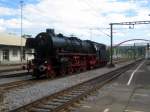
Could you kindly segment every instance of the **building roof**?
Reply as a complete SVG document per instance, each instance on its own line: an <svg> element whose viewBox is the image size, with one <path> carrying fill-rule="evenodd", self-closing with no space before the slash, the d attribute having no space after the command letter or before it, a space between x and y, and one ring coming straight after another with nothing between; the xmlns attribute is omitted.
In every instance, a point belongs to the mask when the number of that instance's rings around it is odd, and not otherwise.
<svg viewBox="0 0 150 112"><path fill-rule="evenodd" d="M22 38L22 45L21 44L21 37L17 36L17 35L3 32L0 32L0 45L5 45L16 46L25 46L26 38Z"/></svg>

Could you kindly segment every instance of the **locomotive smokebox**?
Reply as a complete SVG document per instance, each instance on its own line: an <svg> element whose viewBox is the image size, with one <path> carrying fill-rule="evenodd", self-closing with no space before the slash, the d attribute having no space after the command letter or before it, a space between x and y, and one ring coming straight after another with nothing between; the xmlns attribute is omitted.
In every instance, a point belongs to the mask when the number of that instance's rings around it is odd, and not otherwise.
<svg viewBox="0 0 150 112"><path fill-rule="evenodd" d="M55 32L54 29L46 29L46 31L49 35L54 36L55 36Z"/></svg>

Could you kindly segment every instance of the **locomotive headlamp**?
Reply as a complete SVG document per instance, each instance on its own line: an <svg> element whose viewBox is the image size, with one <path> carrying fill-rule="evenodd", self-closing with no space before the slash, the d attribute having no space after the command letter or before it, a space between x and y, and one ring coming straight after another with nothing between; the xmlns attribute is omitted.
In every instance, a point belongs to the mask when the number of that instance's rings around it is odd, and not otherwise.
<svg viewBox="0 0 150 112"><path fill-rule="evenodd" d="M39 66L39 71L43 72L44 70L45 72L46 68L44 65L40 65L42 66Z"/></svg>
<svg viewBox="0 0 150 112"><path fill-rule="evenodd" d="M43 62L46 64L47 64L47 61Z"/></svg>

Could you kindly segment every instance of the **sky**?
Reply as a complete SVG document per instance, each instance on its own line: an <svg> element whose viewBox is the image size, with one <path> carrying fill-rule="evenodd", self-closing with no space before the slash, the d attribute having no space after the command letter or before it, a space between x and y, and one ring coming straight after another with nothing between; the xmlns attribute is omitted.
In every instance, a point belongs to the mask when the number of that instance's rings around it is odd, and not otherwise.
<svg viewBox="0 0 150 112"><path fill-rule="evenodd" d="M48 28L54 28L56 33L61 33L67 36L73 35L80 38L84 40L89 39L97 42L106 44L110 45L110 23L128 22L137 21L150 21L150 0L24 0L23 5L23 34L32 35L34 38L38 33L43 32ZM21 11L20 0L0 0L0 32L13 33L20 36L21 16ZM145 39L150 40L150 24L145 25L141 25L129 26L113 25L113 43L116 44L129 39Z"/></svg>

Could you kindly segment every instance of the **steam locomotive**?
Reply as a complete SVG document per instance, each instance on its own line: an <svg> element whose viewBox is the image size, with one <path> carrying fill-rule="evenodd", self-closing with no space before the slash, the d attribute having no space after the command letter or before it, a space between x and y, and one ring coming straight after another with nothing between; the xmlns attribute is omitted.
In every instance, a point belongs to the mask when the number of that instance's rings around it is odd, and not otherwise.
<svg viewBox="0 0 150 112"><path fill-rule="evenodd" d="M28 68L32 69L33 73L33 76L35 76L38 78L42 76L50 77L54 77L60 75L71 74L77 72L84 71L98 67L106 65L108 61L108 57L105 45L88 40L80 40L79 38L75 37L68 37L64 36L61 34L55 34L54 29L47 29L46 32L39 33L35 38L28 38L26 42L26 47L29 48L33 48L35 51L33 60L28 62Z"/></svg>

